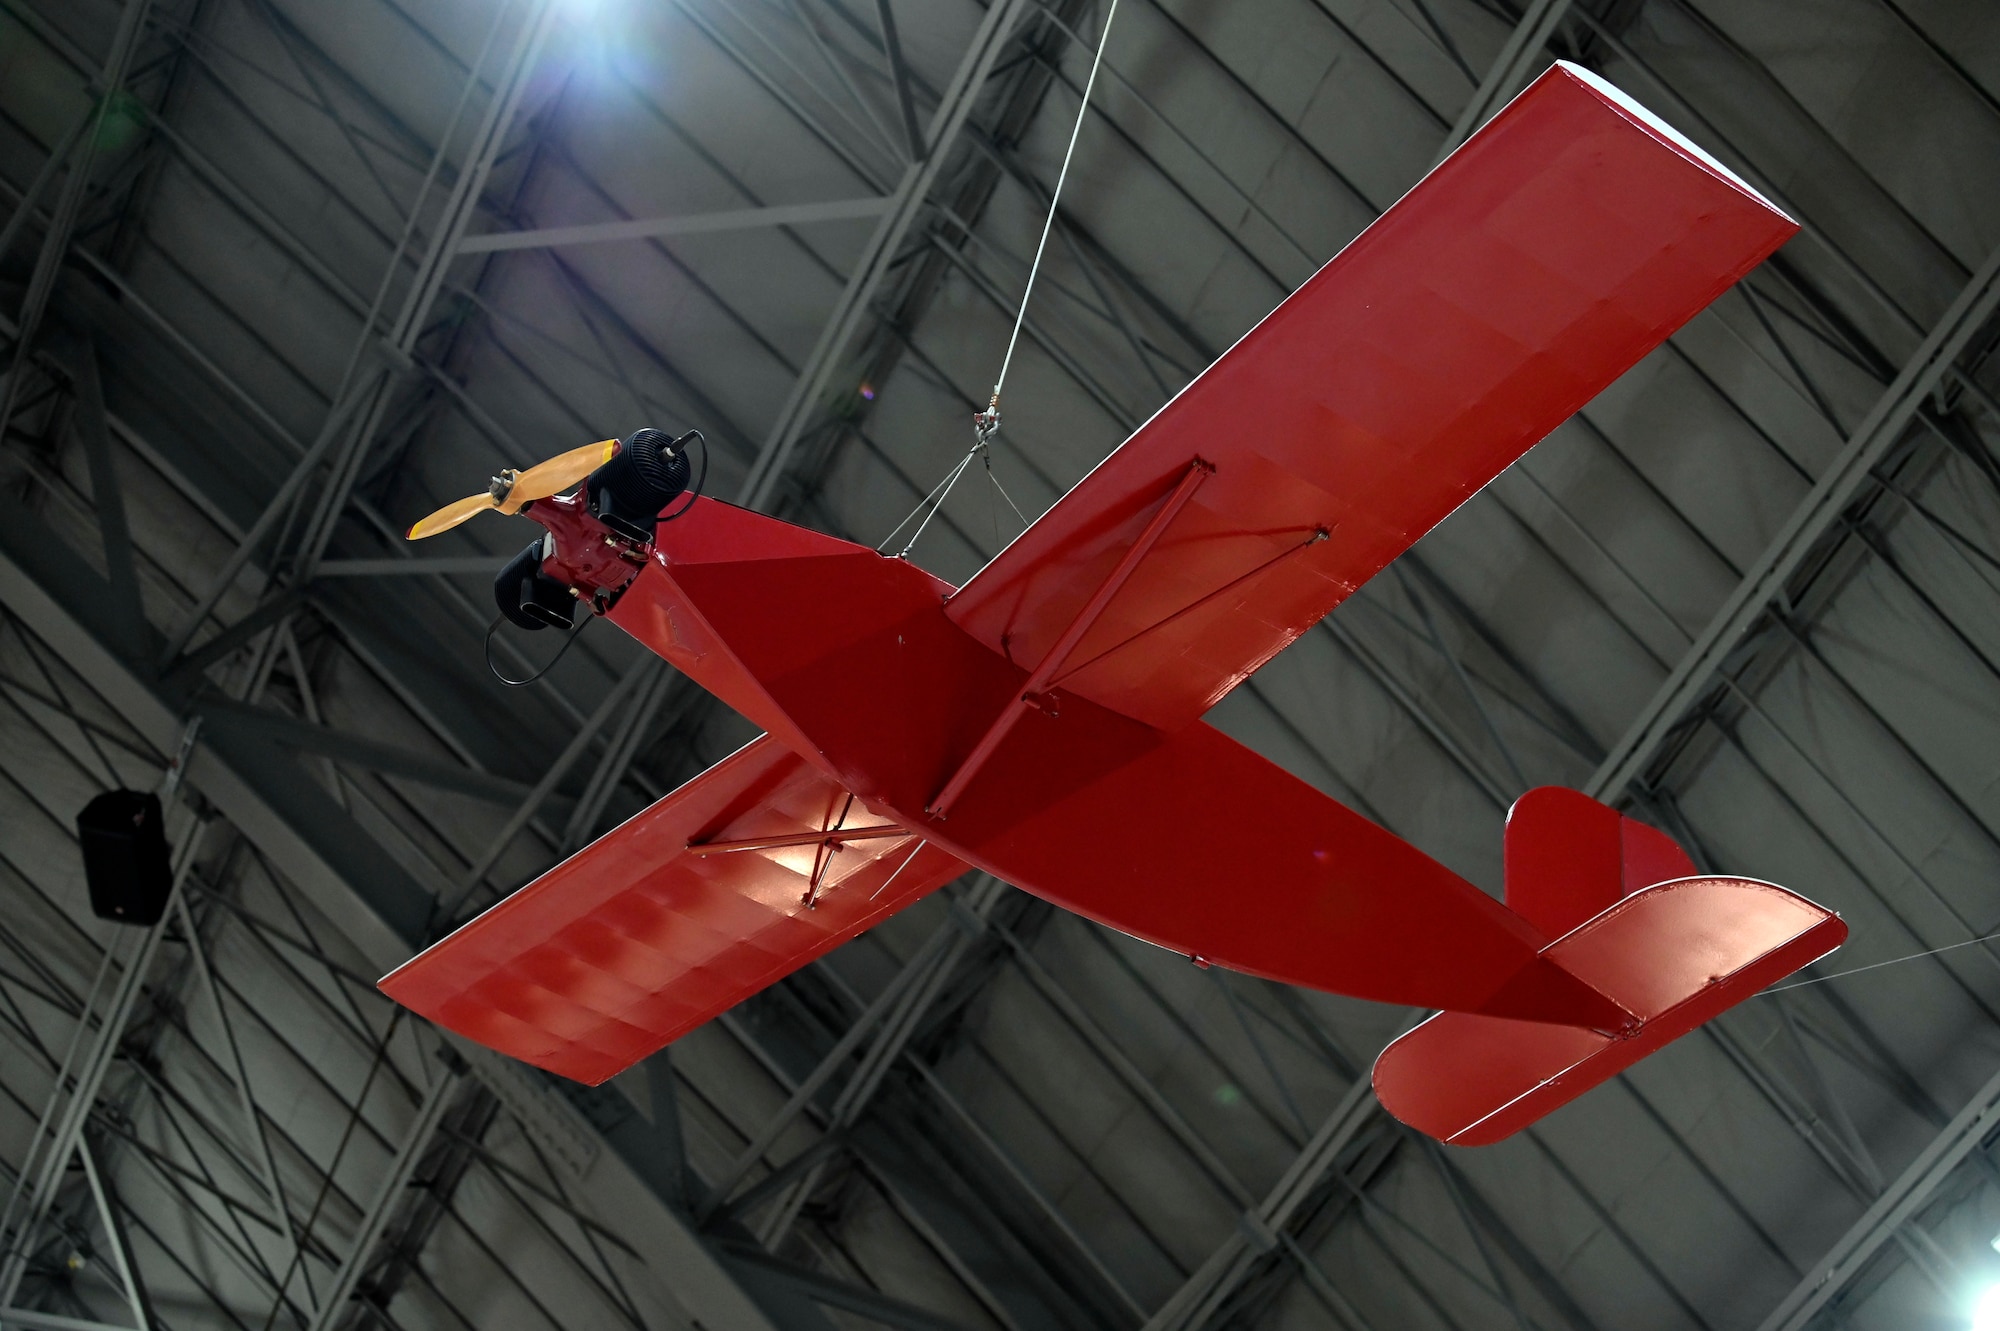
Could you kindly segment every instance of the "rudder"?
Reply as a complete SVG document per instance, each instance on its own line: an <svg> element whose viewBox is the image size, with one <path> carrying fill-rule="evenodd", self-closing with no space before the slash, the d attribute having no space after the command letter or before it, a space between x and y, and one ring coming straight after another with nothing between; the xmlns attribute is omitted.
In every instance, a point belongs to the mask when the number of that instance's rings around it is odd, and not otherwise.
<svg viewBox="0 0 2000 1331"><path fill-rule="evenodd" d="M1698 875L1697 866L1670 837L1579 792L1548 785L1525 792L1510 809L1504 836L1506 905L1553 941L1603 912L1623 898L1660 882Z"/></svg>

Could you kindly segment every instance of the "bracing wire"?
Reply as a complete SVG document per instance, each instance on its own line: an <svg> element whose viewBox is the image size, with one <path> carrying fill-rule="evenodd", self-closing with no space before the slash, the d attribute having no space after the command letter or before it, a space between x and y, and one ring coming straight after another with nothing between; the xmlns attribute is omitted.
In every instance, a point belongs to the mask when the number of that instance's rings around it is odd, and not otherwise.
<svg viewBox="0 0 2000 1331"><path fill-rule="evenodd" d="M984 460L986 474L988 478L1020 522L1024 530L1032 524L1002 485L991 466L990 456L986 456Z"/></svg>
<svg viewBox="0 0 2000 1331"><path fill-rule="evenodd" d="M963 457L941 486L941 492L934 491L937 497L929 512L925 515L899 554L899 558L907 557L931 521L941 509L949 494L975 454L981 450L977 446Z"/></svg>
<svg viewBox="0 0 2000 1331"><path fill-rule="evenodd" d="M1911 954L1768 988L1762 994L1773 994L1921 959L2000 938L1999 931L1959 942Z"/></svg>
<svg viewBox="0 0 2000 1331"><path fill-rule="evenodd" d="M941 504L973 455L969 452L942 481L922 498L877 547L878 553L883 552L901 531L927 507L931 507L931 514L924 518L925 526ZM916 539L914 535L900 554L906 554ZM917 534L921 535L921 525Z"/></svg>

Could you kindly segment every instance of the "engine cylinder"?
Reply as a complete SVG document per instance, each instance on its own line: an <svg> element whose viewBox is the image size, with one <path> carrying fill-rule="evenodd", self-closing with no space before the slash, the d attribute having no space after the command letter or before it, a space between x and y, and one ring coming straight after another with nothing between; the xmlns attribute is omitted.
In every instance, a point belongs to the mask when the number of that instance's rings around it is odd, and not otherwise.
<svg viewBox="0 0 2000 1331"><path fill-rule="evenodd" d="M651 540L660 511L686 490L693 474L688 450L656 428L639 429L623 442L617 455L589 477L586 484L587 502L591 513L612 530L633 540Z"/></svg>

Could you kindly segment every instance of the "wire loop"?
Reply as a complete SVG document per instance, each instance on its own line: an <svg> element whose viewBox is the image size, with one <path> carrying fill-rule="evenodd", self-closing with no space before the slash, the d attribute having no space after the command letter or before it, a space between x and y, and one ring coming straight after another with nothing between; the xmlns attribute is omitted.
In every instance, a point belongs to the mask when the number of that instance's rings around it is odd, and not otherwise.
<svg viewBox="0 0 2000 1331"><path fill-rule="evenodd" d="M567 635L563 644L550 660L532 675L522 679L513 679L502 673L493 659L492 648L495 633L504 621L504 616L496 616L488 628L485 638L485 658L488 669L497 680L510 687L523 687L537 682L558 663L594 616L592 612Z"/></svg>

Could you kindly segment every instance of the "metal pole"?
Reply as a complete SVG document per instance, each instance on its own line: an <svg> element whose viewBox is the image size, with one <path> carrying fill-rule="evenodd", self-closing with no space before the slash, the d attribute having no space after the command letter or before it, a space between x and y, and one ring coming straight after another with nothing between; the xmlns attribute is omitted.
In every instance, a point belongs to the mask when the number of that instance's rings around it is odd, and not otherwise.
<svg viewBox="0 0 2000 1331"><path fill-rule="evenodd" d="M151 1331L151 1323L119 1219L114 1214L92 1146L86 1138L78 1141L77 1154L83 1168L92 1198L104 1229L137 1331Z"/></svg>
<svg viewBox="0 0 2000 1331"><path fill-rule="evenodd" d="M229 1069L243 1119L255 1148L254 1161L272 1207L271 1222L286 1241L285 1257L289 1268L301 1264L299 1236L284 1197L270 1143L252 1095L247 1067L191 912L183 895L175 903L199 983L208 995L229 1056ZM308 1310L315 1306L309 1283L305 1290Z"/></svg>
<svg viewBox="0 0 2000 1331"><path fill-rule="evenodd" d="M88 190L96 145L111 107L119 93L142 31L150 0L127 0L115 31L101 79L103 90L83 138L76 148L16 321L12 367L0 392L0 437L12 417L37 332L69 245ZM33 202L24 198L19 216L26 216Z"/></svg>
<svg viewBox="0 0 2000 1331"><path fill-rule="evenodd" d="M1846 446L1598 769L1584 789L1596 799L1616 800L1640 775L1656 751L1713 682L1729 652L1772 603L1783 595L1786 582L1833 527L1954 363L2000 307L2000 252L1998 248L1984 263L1848 441Z"/></svg>
<svg viewBox="0 0 2000 1331"><path fill-rule="evenodd" d="M495 95L469 149L469 164L461 171L405 297L403 306L385 339L397 358L406 360L414 353L451 261L480 202L486 182L499 155L557 11L551 0L531 0ZM302 538L294 578L307 581L332 537L336 523L386 412L390 395L386 383L375 392L369 409L333 473L332 481ZM414 231L416 212L413 208L404 244ZM479 79L476 65L468 80L468 90ZM377 298L386 295L393 265ZM361 330L364 341L372 335L372 325ZM439 142L440 160L449 144Z"/></svg>
<svg viewBox="0 0 2000 1331"><path fill-rule="evenodd" d="M1804 1331L1817 1313L1838 1297L1847 1283L1933 1196L1958 1165L2000 1127L2000 1074L1993 1076L1913 1162L1760 1325L1759 1331Z"/></svg>
<svg viewBox="0 0 2000 1331"><path fill-rule="evenodd" d="M1499 54L1443 142L1435 160L1440 162L1469 138L1476 129L1501 108L1526 79L1533 66L1542 58L1542 49L1569 8L1570 0L1532 0Z"/></svg>
<svg viewBox="0 0 2000 1331"><path fill-rule="evenodd" d="M951 145L1014 30L1028 0L996 0L987 11L934 116L928 135L928 152L906 169L881 223L877 227L785 401L740 490L737 501L742 507L767 508L777 491L786 463L807 429L847 345L867 312L871 296L892 267L905 235L921 209Z"/></svg>
<svg viewBox="0 0 2000 1331"><path fill-rule="evenodd" d="M430 1142L458 1081L457 1074L449 1068L439 1068L397 1153L356 1226L351 1243L307 1331L332 1331L351 1298L375 1245L404 1192L424 1150Z"/></svg>
<svg viewBox="0 0 2000 1331"><path fill-rule="evenodd" d="M988 875L970 895L961 919L958 909L942 928L955 936L885 1017L877 1037L864 1054L858 1068L836 1098L824 1131L838 1135L855 1124L892 1066L900 1056L961 959L974 941L1007 886ZM758 1231L759 1240L772 1251L778 1251L793 1220L817 1184L827 1162L821 1158L790 1187Z"/></svg>
<svg viewBox="0 0 2000 1331"><path fill-rule="evenodd" d="M1324 1121L1267 1195L1165 1304L1146 1322L1144 1331L1171 1331L1200 1325L1233 1291L1261 1254L1275 1244L1277 1234L1359 1132L1373 1120L1378 1107L1367 1079L1357 1080Z"/></svg>
<svg viewBox="0 0 2000 1331"><path fill-rule="evenodd" d="M14 1192L0 1218L0 1232L8 1243L0 1262L0 1306L14 1302L33 1247L33 1239L53 1203L103 1081L115 1057L128 1019L143 992L144 981L195 857L206 824L192 815L175 848L168 911L143 935L100 1020L98 1032L72 1075L73 1084L64 1100L64 1072L60 1072L51 1092L51 1109L60 1098L63 1108L53 1116L45 1111L44 1123L54 1120L44 1152L35 1151L44 1139L40 1133L32 1140ZM92 1015L87 1008L78 1018L86 1026Z"/></svg>

